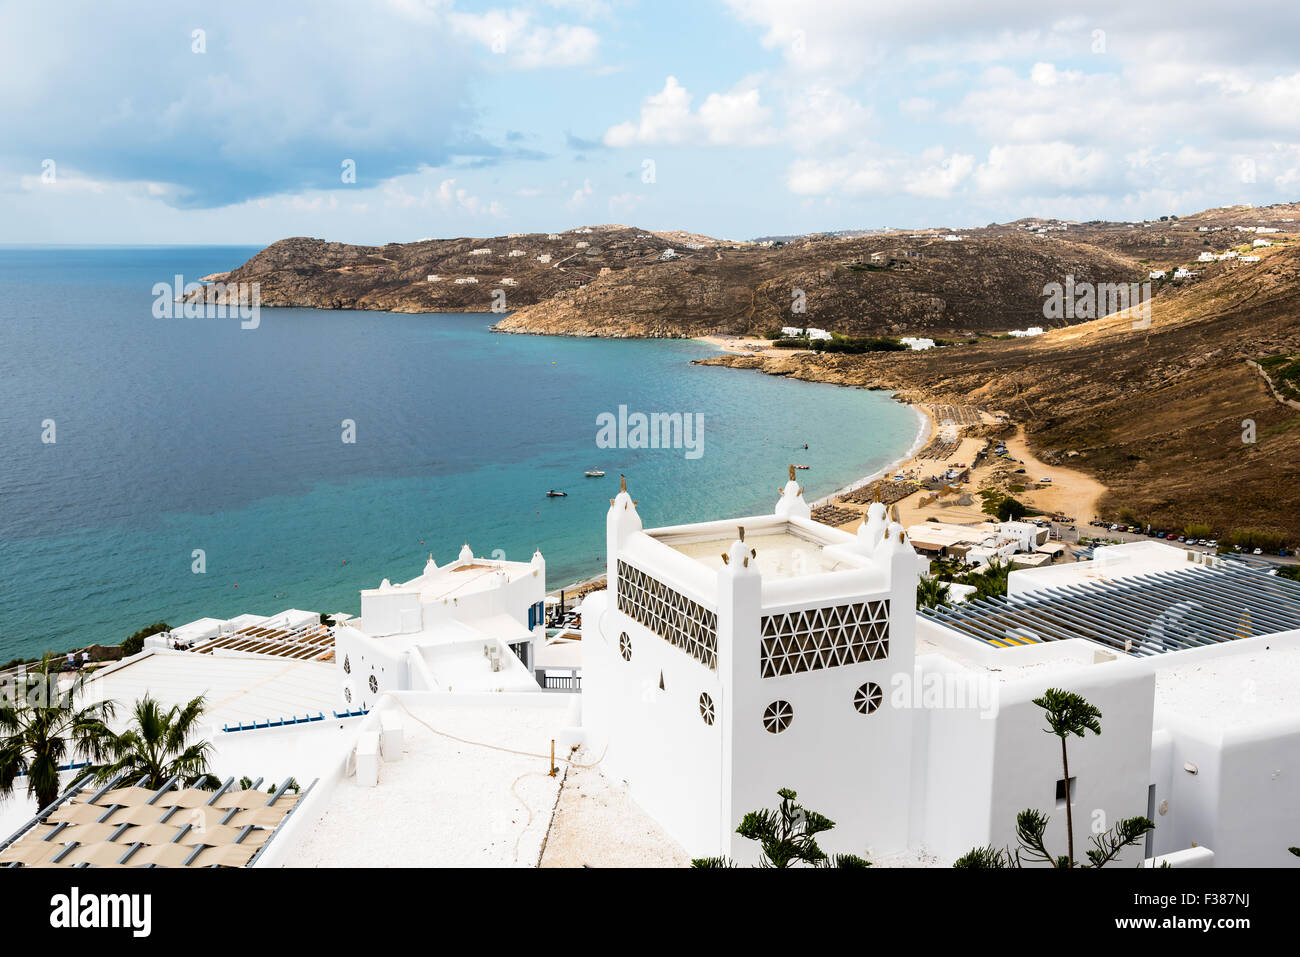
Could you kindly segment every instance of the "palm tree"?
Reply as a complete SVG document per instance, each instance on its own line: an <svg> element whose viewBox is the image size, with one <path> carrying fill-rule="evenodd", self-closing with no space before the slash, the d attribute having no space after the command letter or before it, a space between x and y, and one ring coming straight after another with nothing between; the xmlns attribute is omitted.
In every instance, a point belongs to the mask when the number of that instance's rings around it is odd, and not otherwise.
<svg viewBox="0 0 1300 957"><path fill-rule="evenodd" d="M205 711L204 696L196 697L183 706L176 705L165 711L157 700L147 694L136 701L131 714L131 724L122 732L112 736L105 746L110 761L96 770L101 781L108 781L122 774L134 781L144 777L143 787L159 788L178 774L188 786L207 777L211 743L203 740L190 742Z"/></svg>
<svg viewBox="0 0 1300 957"><path fill-rule="evenodd" d="M18 776L25 773L27 777L27 794L35 798L42 810L55 802L60 794L59 769L64 762L79 759L96 762L103 759L111 734L105 722L113 716L114 705L110 700L77 707L77 699L84 690L85 677L79 674L65 690L59 690L59 669L53 656L46 653L37 669L20 679L12 699L0 701L0 797L13 794Z"/></svg>
<svg viewBox="0 0 1300 957"><path fill-rule="evenodd" d="M994 558L988 561L985 571L968 573L961 580L963 584L975 586L977 590L968 600L1002 597L1007 595L1009 575L1012 565Z"/></svg>
<svg viewBox="0 0 1300 957"><path fill-rule="evenodd" d="M922 576L917 584L916 599L918 607L936 608L949 603L949 583L936 577L928 577Z"/></svg>

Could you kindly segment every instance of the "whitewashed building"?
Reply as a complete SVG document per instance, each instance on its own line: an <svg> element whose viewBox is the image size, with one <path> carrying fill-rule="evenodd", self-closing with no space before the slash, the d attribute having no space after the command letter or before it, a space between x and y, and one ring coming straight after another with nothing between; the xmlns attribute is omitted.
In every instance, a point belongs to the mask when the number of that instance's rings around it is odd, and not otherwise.
<svg viewBox="0 0 1300 957"><path fill-rule="evenodd" d="M582 722L588 749L603 754L606 771L627 781L632 797L693 855L728 854L748 859L753 850L733 832L744 813L774 803L777 789L793 786L804 800L836 821L835 846L906 848L909 837L910 719L904 711L880 707L891 672L912 670L915 591L921 564L898 523L889 523L878 503L859 535L815 523L792 472L771 515L646 530L625 486L612 501L607 517L608 590L588 597L583 606L584 685Z"/></svg>
<svg viewBox="0 0 1300 957"><path fill-rule="evenodd" d="M538 551L528 563L476 557L465 544L456 560L440 567L430 554L422 575L396 586L385 578L377 588L361 591L361 617L341 623L335 630L335 665L338 670L340 707L370 709L387 690L504 691L537 690L533 667L535 643L544 637L545 561Z"/></svg>

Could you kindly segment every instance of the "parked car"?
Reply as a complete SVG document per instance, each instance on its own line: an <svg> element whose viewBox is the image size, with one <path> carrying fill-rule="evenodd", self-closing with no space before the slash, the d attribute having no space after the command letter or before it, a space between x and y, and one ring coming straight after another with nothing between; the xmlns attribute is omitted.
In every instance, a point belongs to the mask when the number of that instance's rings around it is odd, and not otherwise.
<svg viewBox="0 0 1300 957"><path fill-rule="evenodd" d="M1256 555L1262 555L1262 549L1258 547L1253 550L1253 554Z"/></svg>

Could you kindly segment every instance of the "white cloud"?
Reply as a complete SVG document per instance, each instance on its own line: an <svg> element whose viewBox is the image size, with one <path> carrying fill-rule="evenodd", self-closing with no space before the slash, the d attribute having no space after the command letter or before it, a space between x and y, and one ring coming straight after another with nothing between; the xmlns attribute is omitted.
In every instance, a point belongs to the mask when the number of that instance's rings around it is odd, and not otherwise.
<svg viewBox="0 0 1300 957"><path fill-rule="evenodd" d="M1002 145L992 147L985 162L975 171L974 180L980 192L991 193L1092 191L1105 185L1104 181L1112 172L1112 163L1103 150L1077 147L1060 141L1043 143Z"/></svg>
<svg viewBox="0 0 1300 957"><path fill-rule="evenodd" d="M504 214L504 209L497 200L484 201L462 188L457 188L455 178L449 178L441 181L435 194L425 190L423 204L427 205L430 199L435 200L444 210L457 209L462 210L472 215L483 215L500 216ZM390 183L390 194L396 202L405 203L405 197L411 195Z"/></svg>
<svg viewBox="0 0 1300 957"><path fill-rule="evenodd" d="M565 24L550 26L534 24L530 12L521 8L508 10L494 10L483 14L451 12L447 19L454 31L478 43L491 53L501 56L511 66L520 69L575 66L592 62L601 40L594 30L586 26Z"/></svg>
<svg viewBox="0 0 1300 957"><path fill-rule="evenodd" d="M711 93L696 112L691 111L692 95L672 76L667 76L663 90L644 99L637 120L624 122L609 128L604 135L605 145L613 147L626 147L634 145L670 146L683 145L752 146L772 142L776 136L769 124L771 111L762 106L757 86L741 84L728 93Z"/></svg>
<svg viewBox="0 0 1300 957"><path fill-rule="evenodd" d="M931 198L947 198L970 174L975 165L974 156L961 153L948 154L941 148L926 150L922 157L925 165L908 168L904 176L904 190L912 195Z"/></svg>
<svg viewBox="0 0 1300 957"><path fill-rule="evenodd" d="M584 205L588 196L592 195L594 191L591 183L589 179L584 179L582 186L575 190L570 199L569 204L571 208L577 208Z"/></svg>

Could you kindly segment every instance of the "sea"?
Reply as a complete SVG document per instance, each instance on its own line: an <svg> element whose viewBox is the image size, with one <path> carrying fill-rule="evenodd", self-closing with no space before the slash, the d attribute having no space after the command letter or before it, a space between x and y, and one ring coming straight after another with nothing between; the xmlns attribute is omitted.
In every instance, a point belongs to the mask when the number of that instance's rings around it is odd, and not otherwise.
<svg viewBox="0 0 1300 957"><path fill-rule="evenodd" d="M791 462L810 467L797 473L811 501L901 459L918 438L919 415L886 394L690 363L717 351L701 341L546 337L493 333L494 314L413 314L262 307L256 319L167 317L160 287L231 269L255 254L256 247L0 247L0 660L115 642L147 624L299 609L358 614L360 589L417 576L430 553L439 563L454 559L465 542L479 556L526 560L542 549L550 588L603 572L605 512L623 473L647 527L769 512ZM599 426L637 414L680 413L700 428L690 447L631 448Z"/></svg>

